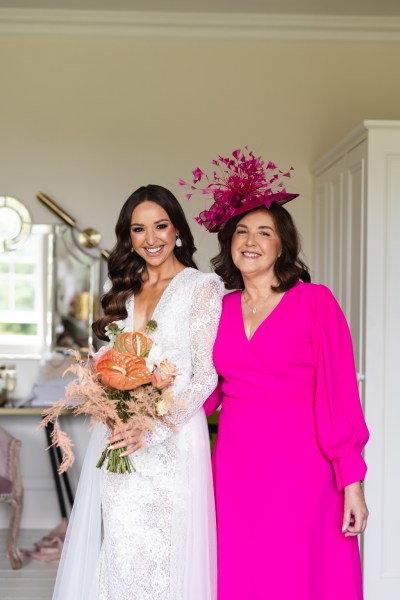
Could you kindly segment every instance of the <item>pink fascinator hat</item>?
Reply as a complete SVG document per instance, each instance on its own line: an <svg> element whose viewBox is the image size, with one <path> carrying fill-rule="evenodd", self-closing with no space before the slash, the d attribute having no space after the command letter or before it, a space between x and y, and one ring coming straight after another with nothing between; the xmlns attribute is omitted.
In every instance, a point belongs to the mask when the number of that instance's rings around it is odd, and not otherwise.
<svg viewBox="0 0 400 600"><path fill-rule="evenodd" d="M191 192L185 195L190 199L194 191L212 197L214 202L210 208L201 212L196 218L197 222L202 225L210 232L218 232L228 220L238 215L259 207L263 205L269 209L272 203L284 204L296 198L298 194L287 193L284 180L291 177L292 167L286 172L281 171L271 160L266 164L261 157L257 157L245 146L244 150L239 149L232 152L232 158L219 156L212 163L216 169L210 177L198 168L192 171L193 177L192 185L181 178L179 184L190 188Z"/></svg>

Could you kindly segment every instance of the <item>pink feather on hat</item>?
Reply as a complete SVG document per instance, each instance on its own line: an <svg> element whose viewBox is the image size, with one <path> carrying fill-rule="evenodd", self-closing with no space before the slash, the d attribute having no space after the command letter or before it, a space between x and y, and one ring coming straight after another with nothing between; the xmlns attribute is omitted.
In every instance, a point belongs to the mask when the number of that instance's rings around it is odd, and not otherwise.
<svg viewBox="0 0 400 600"><path fill-rule="evenodd" d="M180 179L179 184L190 188L191 192L186 194L189 200L195 191L205 195L209 195L213 198L214 202L208 210L204 210L196 217L196 221L205 227L208 231L213 232L219 231L225 222L233 217L263 205L268 209L272 203L284 204L297 197L298 194L287 193L283 178L290 178L293 167L284 173L270 160L267 165L261 157L257 157L245 146L244 150L238 149L232 152L232 158L220 156L211 162L219 169L214 171L211 178L200 169L196 168L192 171L193 177L192 184L188 184L185 180ZM199 184L203 179L207 184Z"/></svg>

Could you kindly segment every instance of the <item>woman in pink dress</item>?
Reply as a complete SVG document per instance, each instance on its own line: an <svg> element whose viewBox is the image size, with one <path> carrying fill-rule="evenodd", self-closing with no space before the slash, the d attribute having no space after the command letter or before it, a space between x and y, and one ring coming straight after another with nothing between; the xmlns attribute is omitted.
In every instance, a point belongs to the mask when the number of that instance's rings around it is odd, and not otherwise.
<svg viewBox="0 0 400 600"><path fill-rule="evenodd" d="M213 193L214 205L197 218L210 231L219 231L220 253L211 261L228 289L236 290L224 297L222 315L214 348L214 361L219 377L219 387L205 404L207 415L222 406L219 418L219 432L213 455L218 534L218 600L362 600L362 581L357 534L365 530L368 514L361 483L367 471L361 452L368 438L358 393L351 338L344 315L329 289L321 285L311 284L307 268L299 258L299 244L297 232L289 213L280 205L296 197L287 193L281 182L283 173L250 153L236 151L231 159L218 159L223 176L216 175L202 191ZM204 174L198 169L195 173L195 189Z"/></svg>

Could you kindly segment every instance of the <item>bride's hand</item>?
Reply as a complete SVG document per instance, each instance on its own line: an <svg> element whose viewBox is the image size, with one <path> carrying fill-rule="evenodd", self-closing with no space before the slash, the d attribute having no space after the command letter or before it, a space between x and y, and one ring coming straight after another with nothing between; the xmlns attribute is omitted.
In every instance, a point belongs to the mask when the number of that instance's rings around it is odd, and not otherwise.
<svg viewBox="0 0 400 600"><path fill-rule="evenodd" d="M144 445L143 440L143 430L135 428L128 424L124 424L122 428L114 429L111 436L107 440L110 445L110 449L117 449L127 447L126 451L124 451L120 456L127 456L140 449Z"/></svg>

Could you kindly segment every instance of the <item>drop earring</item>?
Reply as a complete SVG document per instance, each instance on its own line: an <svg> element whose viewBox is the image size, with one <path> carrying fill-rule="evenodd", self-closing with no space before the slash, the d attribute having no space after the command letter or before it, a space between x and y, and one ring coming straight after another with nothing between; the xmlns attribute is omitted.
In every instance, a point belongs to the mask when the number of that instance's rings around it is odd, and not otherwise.
<svg viewBox="0 0 400 600"><path fill-rule="evenodd" d="M175 243L176 247L181 248L182 246L182 241L180 237L179 238L179 233L177 230L176 235L176 241Z"/></svg>
<svg viewBox="0 0 400 600"><path fill-rule="evenodd" d="M131 253L134 253L135 251L133 247L131 249Z"/></svg>

